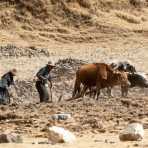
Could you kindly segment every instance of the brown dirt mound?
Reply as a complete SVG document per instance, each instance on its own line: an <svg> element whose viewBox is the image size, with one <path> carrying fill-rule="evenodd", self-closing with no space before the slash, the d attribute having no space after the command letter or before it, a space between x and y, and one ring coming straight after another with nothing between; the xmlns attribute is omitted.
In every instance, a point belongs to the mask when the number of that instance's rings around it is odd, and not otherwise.
<svg viewBox="0 0 148 148"><path fill-rule="evenodd" d="M129 33L134 31L141 29L136 24L140 24L144 26L143 30L148 30L145 28L145 24L147 21L147 1L143 0L106 0L69 0L34 0L30 1L20 0L8 0L6 1L2 0L0 3L1 14L0 15L0 25L2 33L4 30L8 33L8 37L5 37L5 31L3 36L0 41L5 42L5 40L9 40L9 34L13 35L11 31L18 35L19 40L32 41L32 44L41 44L44 42L48 43L49 41L68 42L68 43L72 41L79 42L94 42L98 41L103 34L110 34L125 37L130 35ZM17 40L14 38L10 38L10 42ZM118 13L113 11L118 10ZM40 43L33 43L38 41ZM131 26L131 22L133 26Z"/></svg>
<svg viewBox="0 0 148 148"><path fill-rule="evenodd" d="M71 76L72 77L75 73L79 66L80 67L82 65L87 63L87 62L82 60L69 58L65 58L67 59L62 59L58 60L56 64L55 63L56 67L52 72L52 73L54 76L55 77L59 77L66 76L67 78Z"/></svg>

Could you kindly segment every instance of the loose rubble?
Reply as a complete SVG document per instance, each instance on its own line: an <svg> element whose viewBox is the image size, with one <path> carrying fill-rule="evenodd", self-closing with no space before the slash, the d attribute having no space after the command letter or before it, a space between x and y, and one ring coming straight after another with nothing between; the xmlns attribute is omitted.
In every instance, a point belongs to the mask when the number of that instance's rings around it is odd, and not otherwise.
<svg viewBox="0 0 148 148"><path fill-rule="evenodd" d="M56 67L57 68L53 69L51 75L52 73L54 77L60 77L64 76L68 78L70 77L71 78L70 76L73 76L78 68L79 67L82 65L87 63L87 61L80 60L78 59L67 58L65 59L61 59L59 60L55 63Z"/></svg>
<svg viewBox="0 0 148 148"><path fill-rule="evenodd" d="M60 60L56 63L57 67L52 73L53 79L53 89L52 87L53 95L53 99L54 103L40 104L38 99L38 95L35 88L34 82L31 80L21 80L16 81L17 88L16 95L12 100L13 100L9 106L0 106L0 130L3 134L5 128L10 128L16 133L32 135L36 137L49 138L49 127L56 126L69 130L73 133L77 135L81 136L88 132L93 134L109 132L112 133L118 133L119 129L123 129L123 123L128 122L135 117L141 119L148 115L147 103L148 104L145 93L141 98L141 94L137 93L139 89L135 88L130 91L130 95L128 99L118 97L118 94L120 94L120 89L116 88L113 90L116 95L114 98L106 99L104 95L100 97L98 101L94 100L88 96L73 101L65 102L66 99L71 97L75 75L75 71L79 68L78 67L87 62L75 59L66 59ZM56 99L60 97L63 99L57 103ZM64 142L60 137L56 142Z"/></svg>
<svg viewBox="0 0 148 148"><path fill-rule="evenodd" d="M139 123L134 122L129 124L128 125L121 133L120 132L119 139L122 141L138 141L143 139L144 137L144 132L143 125Z"/></svg>
<svg viewBox="0 0 148 148"><path fill-rule="evenodd" d="M23 48L14 46L14 45L9 44L6 46L0 46L0 57L25 57L25 56L29 57L40 56L48 56L50 55L47 49L40 49L35 47L31 47Z"/></svg>

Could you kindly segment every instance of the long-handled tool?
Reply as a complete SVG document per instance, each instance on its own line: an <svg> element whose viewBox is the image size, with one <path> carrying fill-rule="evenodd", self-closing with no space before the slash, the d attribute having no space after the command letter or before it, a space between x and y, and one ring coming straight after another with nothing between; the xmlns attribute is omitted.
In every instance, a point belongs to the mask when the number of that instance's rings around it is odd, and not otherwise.
<svg viewBox="0 0 148 148"><path fill-rule="evenodd" d="M49 92L50 90L50 96L51 102L53 102L52 97L52 82L48 82Z"/></svg>
<svg viewBox="0 0 148 148"><path fill-rule="evenodd" d="M52 88L51 87L49 88L50 92L50 96L51 102L53 102L52 97Z"/></svg>

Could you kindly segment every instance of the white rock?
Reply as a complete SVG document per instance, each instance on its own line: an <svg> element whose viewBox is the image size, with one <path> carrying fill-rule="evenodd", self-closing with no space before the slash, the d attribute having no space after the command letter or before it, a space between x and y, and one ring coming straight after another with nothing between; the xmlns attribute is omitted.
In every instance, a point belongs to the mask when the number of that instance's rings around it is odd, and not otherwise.
<svg viewBox="0 0 148 148"><path fill-rule="evenodd" d="M52 143L72 143L77 140L76 139L76 138L74 134L69 131L64 129L65 128L54 126L50 127L49 128L49 141Z"/></svg>
<svg viewBox="0 0 148 148"><path fill-rule="evenodd" d="M71 118L72 117L70 113L61 113L59 114L55 114L50 117L54 120L66 120Z"/></svg>
<svg viewBox="0 0 148 148"><path fill-rule="evenodd" d="M121 141L135 141L142 140L144 136L144 132L143 125L139 123L131 123L124 129L126 130L124 130L120 133L119 138Z"/></svg>

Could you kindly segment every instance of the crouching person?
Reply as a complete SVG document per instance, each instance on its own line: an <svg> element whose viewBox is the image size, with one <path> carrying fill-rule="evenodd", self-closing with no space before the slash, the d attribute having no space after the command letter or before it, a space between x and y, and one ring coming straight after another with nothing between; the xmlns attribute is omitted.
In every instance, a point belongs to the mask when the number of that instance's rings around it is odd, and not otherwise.
<svg viewBox="0 0 148 148"><path fill-rule="evenodd" d="M2 76L0 82L0 104L1 104L5 105L10 103L10 97L8 89L10 86L11 85L13 85L16 89L14 81L14 76L16 76L17 70L15 69L13 69L11 70Z"/></svg>
<svg viewBox="0 0 148 148"><path fill-rule="evenodd" d="M48 85L49 83L50 91L52 87L52 84L51 80L50 71L55 67L52 63L51 65L51 62L48 62L48 64L44 67L40 69L36 75L37 79L36 84L36 88L39 94L40 102L48 102L49 100ZM51 97L51 102L52 100L52 95ZM49 92L52 93L51 91Z"/></svg>

